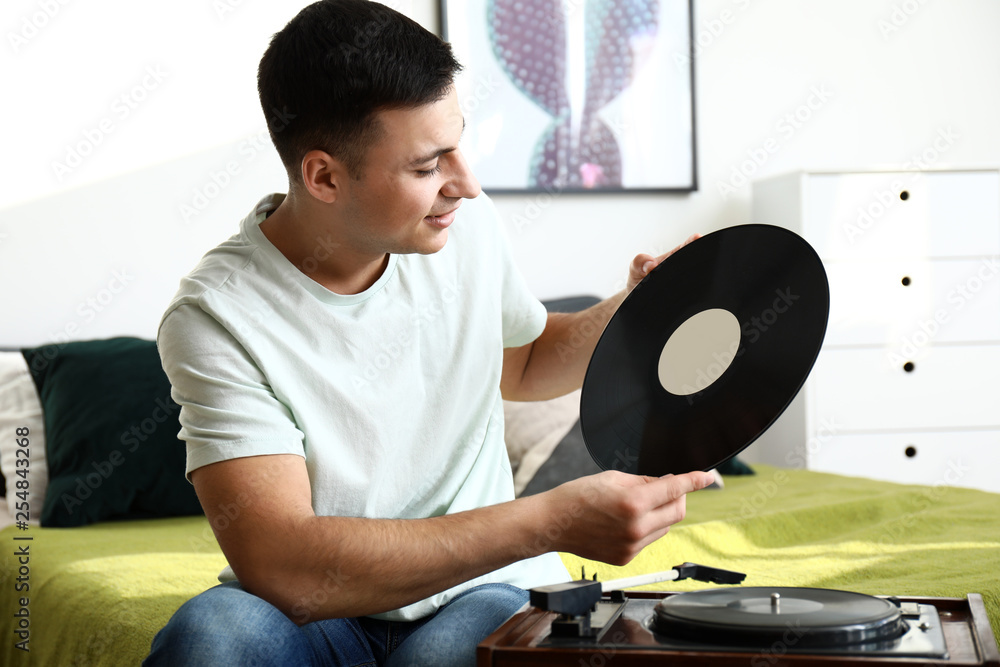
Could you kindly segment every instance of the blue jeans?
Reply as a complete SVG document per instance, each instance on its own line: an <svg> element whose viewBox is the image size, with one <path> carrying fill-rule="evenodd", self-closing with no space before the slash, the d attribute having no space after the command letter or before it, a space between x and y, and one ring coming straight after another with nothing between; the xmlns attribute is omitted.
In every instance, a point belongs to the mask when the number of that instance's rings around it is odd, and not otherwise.
<svg viewBox="0 0 1000 667"><path fill-rule="evenodd" d="M528 601L528 592L508 584L485 584L462 592L431 616L411 622L391 622L362 617L316 621L299 626L266 601L242 590L237 582L228 582L208 590L183 604L153 640L151 653L142 665L152 667L160 665L193 667L198 665L256 667L279 665L356 666L475 665L475 647Z"/></svg>

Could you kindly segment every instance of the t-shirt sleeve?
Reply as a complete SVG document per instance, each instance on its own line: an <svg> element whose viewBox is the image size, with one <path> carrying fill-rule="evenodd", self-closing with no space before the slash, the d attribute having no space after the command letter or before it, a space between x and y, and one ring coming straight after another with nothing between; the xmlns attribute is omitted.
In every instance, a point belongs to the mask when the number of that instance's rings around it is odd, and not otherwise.
<svg viewBox="0 0 1000 667"><path fill-rule="evenodd" d="M495 221L496 246L499 257L501 284L501 303L503 319L503 347L518 347L528 344L540 336L546 325L547 313L543 304L533 295L513 259L508 239L504 233L500 217L493 203L484 195L480 195Z"/></svg>
<svg viewBox="0 0 1000 667"><path fill-rule="evenodd" d="M304 457L303 434L296 426L290 410L275 396L259 368L234 337L211 316L194 304L185 304L177 307L164 317L158 333L157 342L162 364L170 382L172 399L180 406L179 420L181 427L178 437L187 444L186 476L199 467L222 461L242 457L275 454L296 454Z"/></svg>

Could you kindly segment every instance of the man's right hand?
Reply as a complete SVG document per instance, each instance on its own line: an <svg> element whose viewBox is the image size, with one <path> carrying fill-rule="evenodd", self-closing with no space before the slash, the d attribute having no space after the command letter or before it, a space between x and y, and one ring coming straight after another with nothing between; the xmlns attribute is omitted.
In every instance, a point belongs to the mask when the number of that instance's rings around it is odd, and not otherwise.
<svg viewBox="0 0 1000 667"><path fill-rule="evenodd" d="M566 551L585 558L615 565L626 565L646 546L665 535L670 527L684 518L686 507L686 494L709 486L715 480L711 474L697 471L679 475L670 475L659 478L627 474L619 471L606 471L566 483L548 492L550 525L541 532L552 540L553 550Z"/></svg>

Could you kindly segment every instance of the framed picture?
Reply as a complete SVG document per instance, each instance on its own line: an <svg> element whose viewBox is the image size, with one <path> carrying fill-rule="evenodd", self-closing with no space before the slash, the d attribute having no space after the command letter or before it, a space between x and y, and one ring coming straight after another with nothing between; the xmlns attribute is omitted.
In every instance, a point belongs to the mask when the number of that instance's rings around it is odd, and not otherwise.
<svg viewBox="0 0 1000 667"><path fill-rule="evenodd" d="M635 192L692 191L697 189L695 142L691 0L440 0L442 33L464 68L455 83L466 122L463 151L486 192Z"/></svg>

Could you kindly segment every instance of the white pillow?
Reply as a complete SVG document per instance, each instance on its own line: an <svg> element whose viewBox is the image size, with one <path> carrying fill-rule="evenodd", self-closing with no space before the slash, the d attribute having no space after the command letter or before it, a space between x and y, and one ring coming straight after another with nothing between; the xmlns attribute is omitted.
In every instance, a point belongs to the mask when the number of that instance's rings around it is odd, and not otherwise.
<svg viewBox="0 0 1000 667"><path fill-rule="evenodd" d="M31 525L38 526L45 498L48 478L44 421L41 403L26 363L20 352L0 352L0 471L5 479L8 523L25 520ZM17 442L28 438L27 458ZM19 435L18 429L27 429L27 436ZM27 460L28 464L17 465L17 459ZM27 499L17 497L19 492L23 495L27 490ZM17 487L19 482L23 488L27 481L27 489Z"/></svg>
<svg viewBox="0 0 1000 667"><path fill-rule="evenodd" d="M514 477L515 494L519 495L550 456L556 447L569 432L579 418L580 389L564 396L544 401L524 402L504 401L505 423L505 441Z"/></svg>

